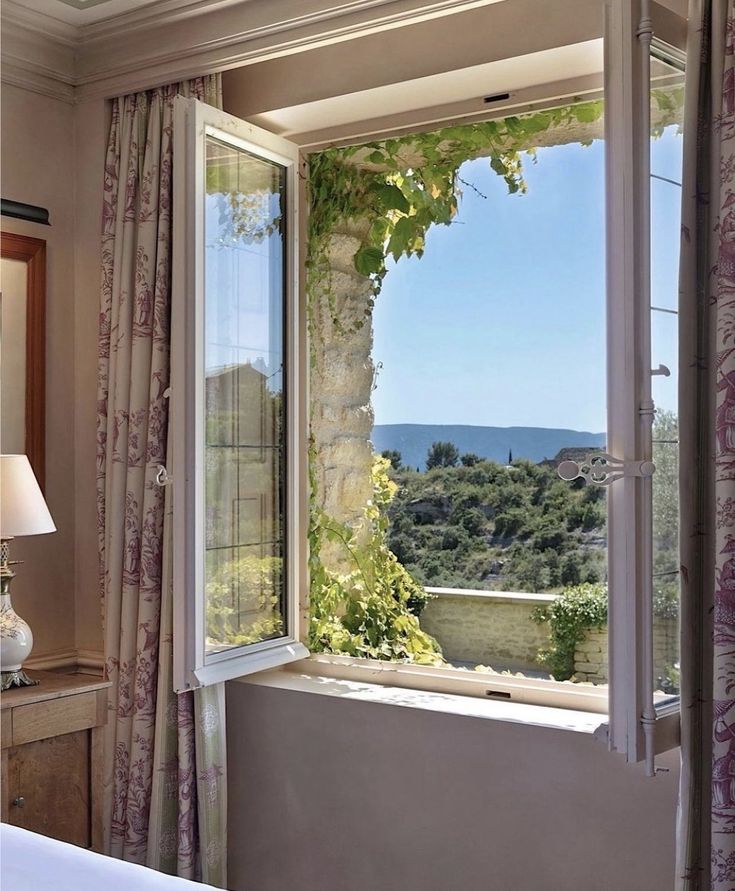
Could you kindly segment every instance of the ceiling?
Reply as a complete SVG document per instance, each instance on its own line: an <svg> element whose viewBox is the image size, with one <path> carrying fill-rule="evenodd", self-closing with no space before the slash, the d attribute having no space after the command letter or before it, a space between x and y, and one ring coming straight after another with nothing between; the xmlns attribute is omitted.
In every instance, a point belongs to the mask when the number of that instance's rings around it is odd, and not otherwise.
<svg viewBox="0 0 735 891"><path fill-rule="evenodd" d="M199 0L15 0L14 4L29 11L43 14L72 26L79 27L90 25L144 9L151 12L166 12L188 7L201 7L210 5ZM685 16L686 12L687 0L657 0L663 5ZM216 2L212 5L223 5ZM487 3L495 0L486 0Z"/></svg>
<svg viewBox="0 0 735 891"><path fill-rule="evenodd" d="M172 3L171 0L17 0L17 5L29 11L43 14L73 26L80 27L109 19L145 7L164 7L168 9L188 5L187 0L180 0Z"/></svg>
<svg viewBox="0 0 735 891"><path fill-rule="evenodd" d="M264 128L293 138L298 134L389 115L398 115L413 109L449 104L476 97L479 110L484 96L507 92L511 94L538 84L547 84L567 79L579 79L602 72L603 44L601 38L581 43L420 78L382 86L372 89L252 115L248 119ZM238 71L229 73L231 78L239 76Z"/></svg>

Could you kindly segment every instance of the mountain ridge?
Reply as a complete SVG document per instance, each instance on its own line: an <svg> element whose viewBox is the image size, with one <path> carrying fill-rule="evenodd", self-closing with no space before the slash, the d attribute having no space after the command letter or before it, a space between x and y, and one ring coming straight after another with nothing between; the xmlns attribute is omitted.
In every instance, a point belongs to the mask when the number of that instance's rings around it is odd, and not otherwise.
<svg viewBox="0 0 735 891"><path fill-rule="evenodd" d="M523 458L535 463L554 458L562 448L584 448L597 449L605 446L605 433L595 433L564 428L526 427L519 426L501 427L473 425L410 424L376 424L373 429L372 440L376 452L395 450L401 452L403 465L425 470L427 452L432 443L439 441L452 441L462 454L472 452L481 457L505 464L511 451L514 459Z"/></svg>

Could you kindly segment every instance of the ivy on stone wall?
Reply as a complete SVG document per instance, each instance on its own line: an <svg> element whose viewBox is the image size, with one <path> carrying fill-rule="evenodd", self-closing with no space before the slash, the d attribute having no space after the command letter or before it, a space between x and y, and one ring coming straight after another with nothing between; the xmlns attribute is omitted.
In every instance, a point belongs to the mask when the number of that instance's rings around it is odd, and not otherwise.
<svg viewBox="0 0 735 891"><path fill-rule="evenodd" d="M532 617L538 623L549 622L551 645L549 649L538 654L540 661L546 665L555 679L562 682L573 677L575 669L575 651L578 643L582 641L587 631L594 628L600 628L606 625L608 602L606 586L598 584L584 584L568 588L549 606L540 607L535 610Z"/></svg>
<svg viewBox="0 0 735 891"><path fill-rule="evenodd" d="M523 163L535 159L534 142L548 132L597 123L603 115L602 101L579 101L562 107L398 137L365 145L334 148L310 155L308 181L309 206L306 291L310 325L315 322L317 305L326 300L336 332L345 330L332 296L329 251L331 237L345 225L361 239L353 259L355 270L373 283L364 316L351 324L359 328L367 322L386 273L386 259L423 254L427 232L432 225L450 225L457 211L463 183L457 171L465 161L485 156L493 171L505 180L509 193L526 192ZM386 544L387 521L382 510L387 506L385 466L377 464L373 474L374 496L364 512L368 543L358 546L354 530L326 515L319 505L311 452L312 490L309 537L310 567L311 648L383 659L425 662L442 661L437 643L419 628L418 607L427 597ZM590 585L565 592L556 611L550 611L553 645L549 657L558 680L573 674L574 641L581 628L594 627L602 613L600 593ZM653 99L658 112L652 136L660 135L666 125L678 119L684 94L677 88L654 91ZM326 568L319 557L324 540L340 543L353 568L342 574Z"/></svg>
<svg viewBox="0 0 735 891"><path fill-rule="evenodd" d="M359 327L367 322L386 271L386 259L423 254L427 230L434 224L449 225L457 212L462 184L457 170L468 159L485 156L494 172L505 180L509 193L526 192L523 170L524 157L534 160L533 139L547 130L600 120L603 110L602 102L586 102L526 115L445 128L429 133L410 135L373 144L330 149L310 156L308 185L309 211L307 260L307 301L310 325L315 321L317 301L327 300L336 331L343 330L331 293L330 238L343 225L363 234L353 260L356 271L373 282L364 317L355 323ZM418 614L429 597L388 548L386 507L395 489L387 474L388 461L378 458L373 470L373 497L366 507L361 534L326 514L319 506L312 451L310 458L312 491L309 534L310 600L310 641L311 649L373 658L437 664L443 662L438 643L419 628ZM350 569L342 572L326 567L320 556L325 540L339 545Z"/></svg>
<svg viewBox="0 0 735 891"><path fill-rule="evenodd" d="M441 664L443 660L437 642L420 628L418 616L430 597L400 563L386 544L387 520L385 510L398 486L388 478L389 460L376 456L372 471L373 497L366 507L364 517L367 534L358 542L354 530L330 517L312 502L310 536L312 545L310 555L311 599L309 643L312 650L377 659L401 660L424 664ZM336 543L343 549L349 570L342 572L330 569L320 560L319 543L323 540Z"/></svg>
<svg viewBox="0 0 735 891"><path fill-rule="evenodd" d="M524 157L534 159L533 139L546 131L599 121L604 110L602 101L592 101L506 118L449 127L428 133L404 136L377 143L329 149L311 156L309 166L309 231L307 261L307 292L312 298L320 293L328 295L330 273L328 255L329 239L340 223L368 220L369 227L354 258L355 270L372 279L376 296L386 272L386 259L423 253L427 230L434 224L450 224L457 211L462 184L457 170L468 159L485 156L494 172L505 180L510 193L527 191L522 169Z"/></svg>

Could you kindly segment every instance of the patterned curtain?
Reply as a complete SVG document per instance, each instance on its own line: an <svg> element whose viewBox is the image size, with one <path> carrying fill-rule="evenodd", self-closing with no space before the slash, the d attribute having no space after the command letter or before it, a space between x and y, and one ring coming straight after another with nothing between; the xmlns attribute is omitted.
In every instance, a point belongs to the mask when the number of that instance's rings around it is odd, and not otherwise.
<svg viewBox="0 0 735 891"><path fill-rule="evenodd" d="M733 54L734 0L691 0L684 130L684 163L680 290L680 400L681 466L692 470L681 479L682 658L682 773L678 827L677 888L681 891L731 891L735 886L735 58Z"/></svg>
<svg viewBox="0 0 735 891"><path fill-rule="evenodd" d="M171 241L173 98L182 93L221 107L220 78L209 77L114 99L105 170L102 241L102 279L99 345L97 460L98 525L107 676L111 680L110 713L106 730L105 841L109 854L185 877L225 885L226 829L224 695L221 686L177 696L172 691L172 614L170 504L155 479L158 464L166 463L167 447L171 282Z"/></svg>

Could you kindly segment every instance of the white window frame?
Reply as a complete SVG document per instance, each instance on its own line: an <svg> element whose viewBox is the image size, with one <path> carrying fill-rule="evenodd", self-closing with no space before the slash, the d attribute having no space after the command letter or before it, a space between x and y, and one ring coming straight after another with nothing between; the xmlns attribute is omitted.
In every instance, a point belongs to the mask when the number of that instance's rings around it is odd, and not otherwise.
<svg viewBox="0 0 735 891"><path fill-rule="evenodd" d="M606 7L605 71L606 123L606 254L608 306L608 452L633 466L653 463L652 427L656 409L652 399L650 177L650 113L651 91L650 62L658 9L650 0L608 0ZM653 641L653 559L652 496L654 477L626 475L608 488L608 545L609 721L606 732L609 749L624 754L629 762L645 761L646 775L655 775L655 754L679 744L679 699L657 707L654 694Z"/></svg>
<svg viewBox="0 0 735 891"><path fill-rule="evenodd" d="M605 42L604 95L606 103L606 215L608 379L608 453L634 464L651 460L652 405L650 391L650 103L649 55L651 39L660 27L667 43L676 43L671 11L647 0L606 0L603 37ZM609 597L608 616L609 650L608 685L597 687L550 680L510 677L325 654L312 655L309 661L315 673L356 681L366 681L437 692L508 699L519 703L577 709L609 716L595 736L632 763L645 761L647 774L654 774L654 756L679 744L679 700L656 707L653 692L651 526L651 478L625 476L608 488ZM368 129L354 126L362 141L369 141ZM497 116L524 112L498 106ZM638 34L648 15L651 23L650 33ZM390 132L382 129L374 138L390 138ZM342 142L355 141L342 132ZM431 129L429 123L415 129ZM437 127L451 124L445 119Z"/></svg>
<svg viewBox="0 0 735 891"><path fill-rule="evenodd" d="M308 651L299 639L299 612L298 595L305 557L299 507L305 482L303 432L300 392L304 358L298 333L301 317L298 298L299 260L298 177L299 153L297 145L196 100L178 97L174 109L174 204L172 289L171 414L173 503L174 667L174 689L179 692L272 668L308 656ZM286 237L285 312L286 494L285 542L286 636L207 655L205 645L204 494L204 447L205 411L204 340L205 253L204 210L205 182L205 140L208 135L284 168L286 180Z"/></svg>
<svg viewBox="0 0 735 891"><path fill-rule="evenodd" d="M641 417L639 407L650 402L650 296L648 258L648 178L649 28L642 26L649 8L654 30L674 45L671 11L645 0L605 0L605 39L607 234L608 275L608 294L619 294L615 302L608 296L608 452L630 462L651 460L650 411ZM610 486L609 534L611 539L609 629L611 643L608 688L455 671L320 654L290 668L299 672L307 663L314 673L421 689L486 697L498 694L518 702L584 710L610 716L597 735L633 763L644 759L651 774L654 754L678 744L678 703L657 712L653 705L651 644L652 626L650 568L651 480L627 477ZM201 288L201 259L194 250L187 253L185 269L174 263L173 376L172 434L174 438L174 532L179 551L174 570L175 598L174 664L177 690L257 671L307 656L295 632L298 627L297 589L302 591L302 611L309 610L305 556L306 428L306 318L296 299L299 269L294 248L289 307L291 314L289 440L291 460L296 462L289 484L289 639L280 647L266 645L242 659L225 659L215 667L197 664L197 604L192 561L192 526L184 517L196 515L196 486L189 473L194 406L182 395L191 385L192 368L187 371L186 349L191 353L191 327L197 324L192 301L184 297ZM193 175L183 179L176 174L175 200L187 213L175 212L175 242L199 245L202 222L193 205L197 185ZM177 100L175 152L177 159L202 150L204 121L198 105ZM292 162L290 197L296 198L297 148L258 128L216 110L207 109L226 128L245 127L252 146L265 145ZM363 124L354 125L360 142L391 136L384 126L373 138ZM496 105L496 116L527 110L511 100ZM340 126L338 138L309 145L315 151L330 143L355 141ZM432 125L428 114L416 131L451 123L445 116ZM641 544L643 531L648 530L649 554ZM535 108L553 104L536 98ZM456 121L479 119L479 112ZM175 470L186 466L186 476ZM293 236L299 231L294 217Z"/></svg>

